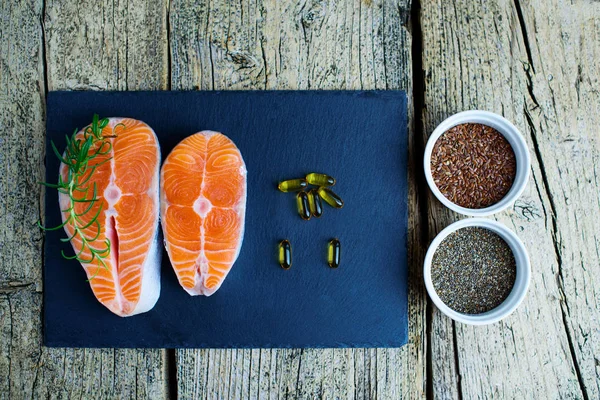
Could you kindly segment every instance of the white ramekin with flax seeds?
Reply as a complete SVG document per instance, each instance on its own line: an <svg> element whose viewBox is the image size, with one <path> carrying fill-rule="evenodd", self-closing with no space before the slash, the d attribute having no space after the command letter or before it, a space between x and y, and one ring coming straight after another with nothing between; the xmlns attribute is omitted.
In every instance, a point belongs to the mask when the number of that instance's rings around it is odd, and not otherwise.
<svg viewBox="0 0 600 400"><path fill-rule="evenodd" d="M488 216L508 208L523 192L529 179L530 163L530 154L523 136L513 124L501 116L487 111L471 110L456 114L443 121L432 133L427 143L424 156L424 166L426 179L431 190L441 203L452 210L461 214L472 216Z"/></svg>

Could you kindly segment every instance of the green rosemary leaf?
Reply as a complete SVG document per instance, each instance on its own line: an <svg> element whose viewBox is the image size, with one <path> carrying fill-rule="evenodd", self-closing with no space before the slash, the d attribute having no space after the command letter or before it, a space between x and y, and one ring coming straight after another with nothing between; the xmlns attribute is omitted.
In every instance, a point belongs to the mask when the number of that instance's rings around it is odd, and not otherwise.
<svg viewBox="0 0 600 400"><path fill-rule="evenodd" d="M88 241L92 242L96 241L99 237L101 232L100 226L98 221L95 221L96 226L97 230L96 231L96 235L92 238L88 239Z"/></svg>
<svg viewBox="0 0 600 400"><path fill-rule="evenodd" d="M82 145L80 154L78 156L78 161L80 164L84 162L88 157L88 153L92 143L91 137L90 137ZM81 169L81 164L80 167Z"/></svg>
<svg viewBox="0 0 600 400"><path fill-rule="evenodd" d="M101 269L101 267L99 264L95 272L92 276L87 279L86 278L86 282L91 282L98 274Z"/></svg>
<svg viewBox="0 0 600 400"><path fill-rule="evenodd" d="M108 268L104 261L102 259L98 258L98 267L92 276L85 281L87 281L89 282L97 276L102 267L108 271Z"/></svg>
<svg viewBox="0 0 600 400"><path fill-rule="evenodd" d="M76 180L74 190L79 192L84 193L86 192L87 186L83 186L91 179L91 174L80 174Z"/></svg>
<svg viewBox="0 0 600 400"><path fill-rule="evenodd" d="M95 173L96 166L93 166L89 173L87 171L86 174L87 174L84 180L77 183L80 185L84 185L90 180L93 175L94 171Z"/></svg>
<svg viewBox="0 0 600 400"><path fill-rule="evenodd" d="M90 222L85 225L84 226L79 228L80 230L84 230L91 226L94 222L97 222L97 219L101 212L103 207L102 208L103 204L101 202L100 205L98 208L98 210L94 216L90 221Z"/></svg>
<svg viewBox="0 0 600 400"><path fill-rule="evenodd" d="M96 257L92 252L91 258L89 259L77 258L78 261L82 264L91 264L96 258Z"/></svg>
<svg viewBox="0 0 600 400"><path fill-rule="evenodd" d="M87 188L82 188L76 187L72 190L74 191L85 194L88 191ZM80 184L85 183L87 182L78 182ZM85 196L84 197L85 199Z"/></svg>
<svg viewBox="0 0 600 400"><path fill-rule="evenodd" d="M112 144L111 146L110 142L105 142L98 148L95 154L95 156L100 155L106 155L110 153L112 149ZM103 149L106 144L107 149L104 152Z"/></svg>
<svg viewBox="0 0 600 400"><path fill-rule="evenodd" d="M61 238L60 240L65 243L70 241L75 238L78 233L78 232L76 229L73 234L69 237L65 238Z"/></svg>
<svg viewBox="0 0 600 400"><path fill-rule="evenodd" d="M94 165L96 168L108 162L112 159L112 157L108 157L110 158L107 158L99 162ZM110 150L109 151L110 153Z"/></svg>
<svg viewBox="0 0 600 400"><path fill-rule="evenodd" d="M76 216L82 216L86 214L91 210L93 206L95 201L97 200L96 195L96 185L94 182L93 188L93 192L92 197L88 203L90 203L88 205L84 211L80 213L75 213ZM89 189L90 188L86 188L86 196Z"/></svg>
<svg viewBox="0 0 600 400"><path fill-rule="evenodd" d="M54 153L64 166L59 175L57 185L44 182L39 183L56 190L68 197L70 205L61 211L66 221L58 226L50 228L44 227L40 221L36 222L40 228L49 231L64 228L68 223L73 232L60 240L64 242L73 241L78 235L81 240L81 246L75 255L69 256L61 251L62 256L69 260L76 260L83 264L89 264L97 261L98 269L88 280L92 279L102 267L109 269L104 260L110 255L111 246L110 241L106 238L101 245L96 244L100 237L102 229L99 220L100 215L103 210L103 203L99 204L98 210L94 211L94 206L98 200L96 183L90 184L92 178L100 165L108 162L110 158L104 159L99 162L91 162L94 158L109 154L112 150L112 142L108 139L117 136L113 135L103 137L102 131L110 122L108 118L100 119L98 115L94 114L91 124L83 129L83 134L79 136L76 128L71 136L65 136L66 147L63 155L59 152L55 144L51 141L51 146ZM81 212L76 212L75 203L88 203ZM89 259L84 256L85 252L90 254ZM90 199L90 187L94 188ZM116 127L124 124L118 124L113 130L113 134ZM90 233L90 237L86 237L86 233ZM91 212L95 213L90 217Z"/></svg>
<svg viewBox="0 0 600 400"><path fill-rule="evenodd" d="M113 128L113 133L115 133L117 127L121 127L125 129L126 129L126 125L122 123L120 123L116 124Z"/></svg>
<svg viewBox="0 0 600 400"><path fill-rule="evenodd" d="M59 175L59 185L63 186L64 187L68 187L69 182L73 181L72 180L72 172L70 168L67 171L67 177L66 181L63 181L62 173L60 174Z"/></svg>
<svg viewBox="0 0 600 400"><path fill-rule="evenodd" d="M67 165L69 165L69 164L62 156L58 151L58 150L55 145L53 141L51 139L50 144L51 142L51 146L55 154L59 159L61 162Z"/></svg>
<svg viewBox="0 0 600 400"><path fill-rule="evenodd" d="M108 118L105 118L101 120L99 124L99 128L102 129L103 129L107 126L109 121Z"/></svg>
<svg viewBox="0 0 600 400"><path fill-rule="evenodd" d="M98 250L97 249L96 254L101 255L103 255L103 257L108 256L108 255L110 252L110 247L107 247L103 250Z"/></svg>
<svg viewBox="0 0 600 400"><path fill-rule="evenodd" d="M77 216L82 216L86 214L90 211L94 204L94 201L89 201L87 206L84 211L83 211L80 213L76 213Z"/></svg>
<svg viewBox="0 0 600 400"><path fill-rule="evenodd" d="M53 231L58 230L64 227L69 221L68 219L64 221L64 222L57 226L53 227L46 227L42 225L40 221L38 221L38 225L42 230L47 231Z"/></svg>
<svg viewBox="0 0 600 400"><path fill-rule="evenodd" d="M99 259L99 262L102 263L103 267L108 271L109 270L107 265L106 264L103 259Z"/></svg>
<svg viewBox="0 0 600 400"><path fill-rule="evenodd" d="M79 232L80 239L81 237L82 239L82 246L75 256L77 260L81 262L82 263L87 263L92 262L94 258L94 254L90 251L92 259L88 260L81 258L81 256L86 249L87 247L89 250L89 244L87 244L84 236Z"/></svg>
<svg viewBox="0 0 600 400"><path fill-rule="evenodd" d="M53 184L45 182L38 182L38 184L40 184L50 188L56 189L60 187L58 184Z"/></svg>
<svg viewBox="0 0 600 400"><path fill-rule="evenodd" d="M72 256L67 256L62 249L61 252L62 257L66 259L67 260L72 260L77 259L77 256L76 255Z"/></svg>
<svg viewBox="0 0 600 400"><path fill-rule="evenodd" d="M98 199L78 199L71 197L71 201L75 202L84 203L96 201Z"/></svg>

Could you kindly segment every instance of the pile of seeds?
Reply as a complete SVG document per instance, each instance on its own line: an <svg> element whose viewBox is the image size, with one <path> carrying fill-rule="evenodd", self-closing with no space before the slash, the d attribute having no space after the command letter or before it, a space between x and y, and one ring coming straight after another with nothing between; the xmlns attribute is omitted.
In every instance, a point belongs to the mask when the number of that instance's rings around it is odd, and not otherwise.
<svg viewBox="0 0 600 400"><path fill-rule="evenodd" d="M283 181L278 184L278 189L283 192L298 192L296 199L297 209L298 213L302 219L308 220L313 216L318 218L321 217L323 211L322 204L322 200L334 208L342 208L344 204L342 199L328 187L335 185L335 179L326 174L318 173L310 173L303 179L292 179ZM310 185L314 186L311 190Z"/></svg>
<svg viewBox="0 0 600 400"><path fill-rule="evenodd" d="M434 254L431 267L431 274L433 285L439 297L447 306L456 311L468 314L477 314L489 311L501 304L510 293L515 282L516 274L516 262L513 254L507 243L497 234L487 229L474 227L467 227L458 230L447 237L442 241Z"/></svg>
<svg viewBox="0 0 600 400"><path fill-rule="evenodd" d="M510 190L516 175L516 159L513 149L503 135L493 128L482 124L462 124L454 127L445 132L436 142L431 155L431 169L434 182L443 195L452 202L465 208L478 209L488 207L500 201Z"/></svg>

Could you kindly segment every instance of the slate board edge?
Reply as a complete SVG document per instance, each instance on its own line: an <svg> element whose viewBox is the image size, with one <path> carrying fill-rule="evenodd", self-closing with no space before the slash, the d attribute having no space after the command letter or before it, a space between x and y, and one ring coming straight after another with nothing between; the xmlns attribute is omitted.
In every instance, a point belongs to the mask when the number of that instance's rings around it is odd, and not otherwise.
<svg viewBox="0 0 600 400"><path fill-rule="evenodd" d="M238 93L257 95L282 95L290 93L312 95L349 95L364 96L375 95L382 98L397 98L401 93L405 107L407 103L407 97L405 91L400 90L346 91L327 90L319 91L304 90L300 91L287 90L281 91L245 91L138 91L134 92L112 91L106 91L94 92L94 95L103 96L109 96L116 94L122 96L159 93L165 95L171 95L186 94L191 92L210 93L211 95L223 93L228 95ZM134 346L118 346L122 348L221 348L335 348L393 348L400 347L407 343L408 319L404 325L405 338L402 342L384 344L376 342L361 343L357 342L351 344L341 342L334 346L328 345L294 346L246 345L234 345L210 346L202 345L198 347L181 347L168 343L163 347L147 346L138 344ZM43 320L44 344L49 347L64 347L70 344L60 341L49 341L45 331L48 315L44 312ZM49 99L56 94L66 96L76 96L83 91L52 91L48 93ZM55 202L49 198L57 195L47 188L45 196L46 207ZM408 250L408 234L405 234L404 247ZM114 346L108 344L95 347L102 348L109 348ZM46 169L46 177L51 179L50 170ZM43 268L42 275L45 282L46 269ZM47 293L45 290L43 298L45 305ZM408 207L405 207L405 216L408 217ZM51 141L47 137L47 150ZM46 156L54 156L51 152L47 152ZM405 195L407 205L408 186ZM408 154L408 135L406 141L407 149ZM44 254L44 263L48 255ZM406 161L408 162L408 157L406 153ZM86 347L83 343L80 347ZM406 295L408 296L408 289Z"/></svg>

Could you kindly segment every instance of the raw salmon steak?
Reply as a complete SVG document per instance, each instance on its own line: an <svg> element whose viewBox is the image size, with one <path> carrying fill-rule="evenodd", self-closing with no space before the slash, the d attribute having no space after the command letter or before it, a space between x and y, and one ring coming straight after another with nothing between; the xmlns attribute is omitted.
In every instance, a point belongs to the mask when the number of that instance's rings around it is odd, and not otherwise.
<svg viewBox="0 0 600 400"><path fill-rule="evenodd" d="M221 133L209 131L203 131L186 138L176 146L166 159L161 171L161 217L166 249L180 284L191 295L204 295L209 296L219 289L237 258L243 242L246 201L246 168L241 153L230 139Z"/></svg>
<svg viewBox="0 0 600 400"><path fill-rule="evenodd" d="M89 166L98 166L87 183L88 193L80 193L81 198L91 199L93 195L92 188L95 183L97 201L92 202L91 209L85 211L91 204L87 202L75 202L75 212L82 213L81 220L77 225L82 228L89 224L98 213L97 222L82 230L87 238L99 237L89 244L93 249L100 250L106 248L105 239L110 239L110 253L104 260L106 267L102 266L97 259L90 263L82 263L92 290L98 301L114 313L123 317L145 312L153 308L160 294L160 244L158 239L160 150L157 138L153 130L143 122L126 118L111 118L102 132L103 136L117 135L109 140L113 147L104 155L99 155L89 161ZM71 202L67 194L59 193L60 210L67 210ZM82 250L82 238L75 234L71 242L76 254ZM91 259L91 251L85 245L79 259L86 261ZM72 221L63 227L70 238L75 231ZM66 180L68 168L63 162L60 167L62 178ZM102 142L97 141L87 154L92 154ZM83 130L77 134L77 138L84 138ZM63 223L70 214L63 212Z"/></svg>

